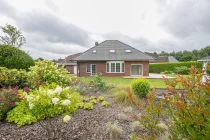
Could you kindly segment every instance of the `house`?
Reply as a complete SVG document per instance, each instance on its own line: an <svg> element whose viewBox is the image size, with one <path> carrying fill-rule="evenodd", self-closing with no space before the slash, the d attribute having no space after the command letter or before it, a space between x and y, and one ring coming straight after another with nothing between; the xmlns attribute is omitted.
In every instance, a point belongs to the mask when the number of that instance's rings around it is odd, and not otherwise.
<svg viewBox="0 0 210 140"><path fill-rule="evenodd" d="M158 56L158 55L153 53L145 52L147 54L157 59L153 61L150 62L153 63L158 63L171 62L179 62L177 59L172 56Z"/></svg>
<svg viewBox="0 0 210 140"><path fill-rule="evenodd" d="M73 54L68 56L64 59L59 59L54 62L58 64L58 66L64 65L64 66L70 73L71 74L77 74L77 65L76 61L73 61L72 59L80 55L82 53L76 53L78 54Z"/></svg>
<svg viewBox="0 0 210 140"><path fill-rule="evenodd" d="M117 40L107 40L99 44L97 42L96 45L73 59L73 60L77 61L78 71L76 76L80 76L84 77L89 76L94 73L102 73L103 76L110 77L134 76L148 76L149 74L149 61L156 59L124 43Z"/></svg>

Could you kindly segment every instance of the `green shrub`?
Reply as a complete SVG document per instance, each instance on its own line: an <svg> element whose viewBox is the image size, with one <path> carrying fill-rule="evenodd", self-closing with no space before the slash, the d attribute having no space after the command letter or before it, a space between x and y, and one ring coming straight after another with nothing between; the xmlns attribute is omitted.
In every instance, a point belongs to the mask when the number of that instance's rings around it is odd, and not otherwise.
<svg viewBox="0 0 210 140"><path fill-rule="evenodd" d="M52 89L46 86L40 86L40 88L39 89L31 90L28 94L25 92L21 93L24 99L15 108L9 112L8 113L7 120L10 122L14 122L18 124L18 126L19 126L32 123L32 122L42 120L48 118L54 117L60 114L65 113L71 113L77 110L78 106L78 103L82 101L80 94L76 92L72 92L70 87L64 88L58 86L54 89ZM25 121L26 118L29 118L30 121ZM22 108L23 106L24 110ZM24 117L19 117L22 116Z"/></svg>
<svg viewBox="0 0 210 140"><path fill-rule="evenodd" d="M129 106L133 104L130 99L128 92L125 90L121 90L117 92L113 95L114 97L116 102L120 103L120 104Z"/></svg>
<svg viewBox="0 0 210 140"><path fill-rule="evenodd" d="M110 104L106 101L104 101L100 104L104 107L108 107L109 105Z"/></svg>
<svg viewBox="0 0 210 140"><path fill-rule="evenodd" d="M95 109L94 108L93 103L87 103L84 105L84 109L89 110Z"/></svg>
<svg viewBox="0 0 210 140"><path fill-rule="evenodd" d="M19 89L15 88L2 89L4 88L0 89L0 120L5 118L7 112L9 111L16 106L16 102L19 102L20 100L20 96L18 94L18 90Z"/></svg>
<svg viewBox="0 0 210 140"><path fill-rule="evenodd" d="M95 104L98 102L94 99L93 98L90 102L90 103Z"/></svg>
<svg viewBox="0 0 210 140"><path fill-rule="evenodd" d="M175 67L174 70L175 68L174 72L178 74L182 74L186 75L189 74L190 70L191 69L185 66L181 66L179 67Z"/></svg>
<svg viewBox="0 0 210 140"><path fill-rule="evenodd" d="M147 79L146 79L138 78L140 79L136 79L132 81L131 86L134 93L138 96L143 97L147 97L145 96L149 93L150 87L150 85Z"/></svg>
<svg viewBox="0 0 210 140"><path fill-rule="evenodd" d="M36 116L35 118L30 111L29 107L28 106L28 102L26 100L22 100L24 101L19 102L15 108L7 113L7 118L6 118L8 122L12 122L16 123L18 127L28 124L30 124L36 122L37 122Z"/></svg>
<svg viewBox="0 0 210 140"><path fill-rule="evenodd" d="M32 58L25 52L15 47L14 47L7 45L0 45L0 65L1 67L5 67L11 69L26 69L26 71L29 67L34 65L34 62Z"/></svg>
<svg viewBox="0 0 210 140"><path fill-rule="evenodd" d="M190 61L192 62L179 62L163 63L154 63L149 65L149 72L152 73L159 73L167 71L165 70L170 71L174 71L175 69L175 67L186 66L188 68L192 67L190 66L193 65L200 70L202 70L202 62Z"/></svg>
<svg viewBox="0 0 210 140"><path fill-rule="evenodd" d="M97 100L100 101L104 101L104 96L99 96Z"/></svg>
<svg viewBox="0 0 210 140"><path fill-rule="evenodd" d="M101 91L105 91L109 88L102 79L101 75L102 77L102 74L101 73L97 73L92 76L94 78L92 79L94 80L90 81L90 85L95 87L96 89Z"/></svg>
<svg viewBox="0 0 210 140"><path fill-rule="evenodd" d="M4 67L0 67L0 88L3 87L5 88L10 86L12 87L19 86L17 87L22 88L28 86L29 86L27 82L27 72L25 70L9 69L8 69Z"/></svg>
<svg viewBox="0 0 210 140"><path fill-rule="evenodd" d="M35 62L35 66L29 68L30 71L28 73L28 80L30 83L31 87L39 87L39 84L40 86L42 82L45 82L49 84L54 83L55 83L62 86L66 86L70 84L71 78L67 70L62 67L58 68L58 66L53 63L54 62L47 60L43 60L45 61L41 61Z"/></svg>

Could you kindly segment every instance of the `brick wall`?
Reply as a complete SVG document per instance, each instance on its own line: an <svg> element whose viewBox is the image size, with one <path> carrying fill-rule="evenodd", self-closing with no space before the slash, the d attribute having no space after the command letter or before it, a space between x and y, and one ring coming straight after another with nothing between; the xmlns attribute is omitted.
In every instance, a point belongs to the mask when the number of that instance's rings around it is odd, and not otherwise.
<svg viewBox="0 0 210 140"><path fill-rule="evenodd" d="M125 61L125 73L106 73L106 61L99 61L101 62L95 61L91 61L93 62L77 62L78 67L78 71L79 71L77 75L77 76L82 77L86 77L91 75L90 73L86 73L86 68L87 64L96 64L96 73L102 73L103 76L108 77L115 77L130 76L131 63L132 64L143 64L143 76L148 76L149 74L149 62L147 61Z"/></svg>

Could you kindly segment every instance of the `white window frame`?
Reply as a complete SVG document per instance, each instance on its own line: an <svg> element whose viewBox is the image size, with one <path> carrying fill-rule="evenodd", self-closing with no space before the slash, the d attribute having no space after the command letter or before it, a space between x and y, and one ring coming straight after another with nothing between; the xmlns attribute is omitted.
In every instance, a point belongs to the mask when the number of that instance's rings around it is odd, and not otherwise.
<svg viewBox="0 0 210 140"><path fill-rule="evenodd" d="M96 64L86 64L86 73L91 73L92 75L92 65L95 65L95 72L96 70ZM87 66L90 65L90 72L87 71Z"/></svg>
<svg viewBox="0 0 210 140"><path fill-rule="evenodd" d="M106 73L125 73L125 65L124 61L107 61L106 64ZM115 72L111 72L111 63L115 63ZM120 72L116 72L116 63L120 63ZM109 71L107 71L107 64L109 64ZM124 62L124 68L122 72L122 65Z"/></svg>
<svg viewBox="0 0 210 140"><path fill-rule="evenodd" d="M131 64L130 69L130 75L133 76L143 76L143 64ZM132 65L141 65L142 67L142 71L141 75L132 75Z"/></svg>

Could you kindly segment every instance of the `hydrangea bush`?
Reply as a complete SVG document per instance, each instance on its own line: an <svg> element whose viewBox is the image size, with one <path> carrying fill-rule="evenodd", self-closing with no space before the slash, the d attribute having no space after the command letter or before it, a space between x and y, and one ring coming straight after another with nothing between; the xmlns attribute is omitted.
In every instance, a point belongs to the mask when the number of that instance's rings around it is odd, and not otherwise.
<svg viewBox="0 0 210 140"><path fill-rule="evenodd" d="M30 71L28 73L28 80L31 86L35 88L35 87L39 87L39 84L40 86L42 82L45 82L49 84L54 83L56 83L58 85L65 86L69 85L70 81L71 81L71 77L68 72L63 66L58 68L58 66L53 63L54 62L47 60L43 60L45 61L41 61L35 62L35 66L29 68Z"/></svg>
<svg viewBox="0 0 210 140"><path fill-rule="evenodd" d="M56 86L55 88L50 88L54 86L55 85L48 85L50 86L43 85L45 86L40 86L39 89L35 89L30 91L29 93L23 92L21 93L21 97L24 99L19 103L17 105L14 109L9 112L8 111L7 120L9 122L15 122L19 126L27 124L48 118L54 117L60 114L69 114L73 112L78 108L78 104L82 101L80 94L76 92L72 92L70 87L68 87L64 88L60 86Z"/></svg>

